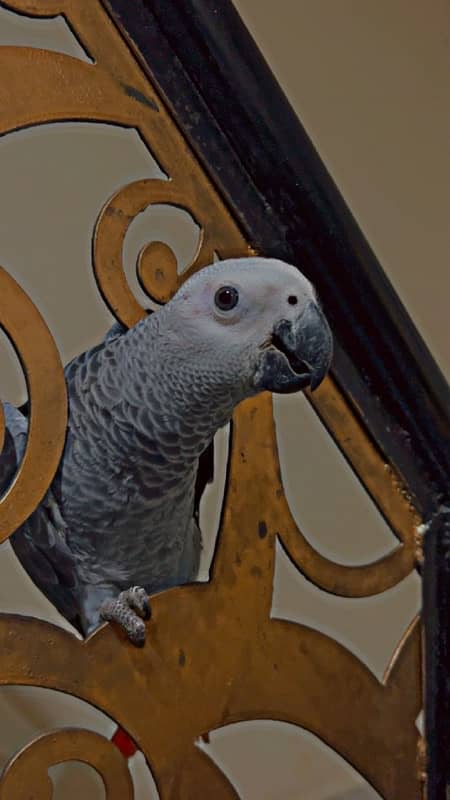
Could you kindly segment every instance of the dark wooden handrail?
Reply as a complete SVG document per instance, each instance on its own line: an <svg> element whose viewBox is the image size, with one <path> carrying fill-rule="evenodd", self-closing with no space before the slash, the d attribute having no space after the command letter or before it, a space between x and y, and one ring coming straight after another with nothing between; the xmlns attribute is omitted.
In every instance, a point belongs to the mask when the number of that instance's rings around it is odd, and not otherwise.
<svg viewBox="0 0 450 800"><path fill-rule="evenodd" d="M333 371L337 381L359 412L361 419L387 460L400 472L409 495L429 528L423 570L426 656L426 725L428 748L428 800L445 800L450 777L449 722L450 717L449 660L450 616L448 609L450 557L449 528L450 422L450 389L270 69L230 0L107 0L103 0L143 63L157 82L184 133L238 219L248 240L262 254L278 257L298 265L311 279L317 288L335 335L336 349Z"/></svg>

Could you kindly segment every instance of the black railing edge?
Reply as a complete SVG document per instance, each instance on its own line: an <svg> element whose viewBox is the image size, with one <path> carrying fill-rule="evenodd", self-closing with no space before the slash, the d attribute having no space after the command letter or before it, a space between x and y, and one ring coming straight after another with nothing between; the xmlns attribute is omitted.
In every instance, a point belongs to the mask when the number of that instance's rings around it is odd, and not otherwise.
<svg viewBox="0 0 450 800"><path fill-rule="evenodd" d="M450 494L445 502L435 512L424 527L424 561L422 579L424 637L425 698L424 729L426 744L426 752L427 800L447 800L450 787Z"/></svg>
<svg viewBox="0 0 450 800"><path fill-rule="evenodd" d="M133 0L102 0L119 26L125 32L139 59L157 83L182 130L241 225L246 236L258 251L298 263L318 287L337 339L336 356L333 369L336 379L358 409L373 439L400 474L425 523L423 577L425 693L425 730L428 752L428 800L446 800L450 779L449 736L450 674L449 651L450 629L450 505L448 490L450 467L450 389L386 276L257 47L229 0Z"/></svg>
<svg viewBox="0 0 450 800"><path fill-rule="evenodd" d="M245 233L257 250L299 264L316 285L337 339L334 375L360 411L363 420L387 458L400 473L416 507L425 516L438 506L446 492L450 470L450 389L403 306L245 26L229 0L134 0L132 8L127 0L103 0L140 55L140 60L158 82L182 129L240 221Z"/></svg>

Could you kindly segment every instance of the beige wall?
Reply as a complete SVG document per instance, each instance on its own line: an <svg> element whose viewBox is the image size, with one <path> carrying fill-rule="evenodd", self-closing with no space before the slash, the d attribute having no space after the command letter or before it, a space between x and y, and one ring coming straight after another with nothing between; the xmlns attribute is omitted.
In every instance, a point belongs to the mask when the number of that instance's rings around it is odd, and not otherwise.
<svg viewBox="0 0 450 800"><path fill-rule="evenodd" d="M262 0L240 0L238 5L388 273L443 368L450 374L450 347L446 324L449 287L446 198L449 177L445 164L449 106L444 97L445 57L448 63L449 22L445 3L395 0L282 0L275 4ZM23 131L0 139L0 261L28 291L46 317L65 360L100 338L110 319L96 291L91 272L90 241L98 210L115 189L134 179L159 175L157 166L135 133L110 126L65 124ZM393 537L302 398L282 398L275 405L283 476L290 505L303 530L320 551L344 563L362 563L377 557L395 545ZM212 734L209 750L239 789L244 800L373 800L377 795L339 758L308 734L280 723L250 722ZM380 677L398 639L419 606L419 585L415 575L382 596L361 600L332 599L306 582L279 551L272 614L309 624L331 635L351 649ZM4 688L0 690L0 756L3 761L19 746L49 726L84 724L109 735L113 726L104 716L72 699L36 690ZM136 220L124 246L130 277L141 243L160 237L175 244L180 264L188 262L198 233L187 215L156 209ZM0 42L55 48L85 58L62 20L30 20L0 10ZM8 544L0 547L0 610L34 614L65 624L17 566ZM89 769L76 767L57 770L58 799L101 797L101 786L94 787ZM9 347L2 341L0 351L1 396L18 402L23 395L23 379ZM218 478L202 509L203 527L212 543L220 504L227 436L221 437ZM142 763L134 765L139 798L156 797Z"/></svg>
<svg viewBox="0 0 450 800"><path fill-rule="evenodd" d="M251 31L364 232L443 370L450 376L450 339L448 328L450 226L448 221L450 174L449 143L450 114L449 91L450 33L450 8L448 0L278 0L235 0L235 4Z"/></svg>

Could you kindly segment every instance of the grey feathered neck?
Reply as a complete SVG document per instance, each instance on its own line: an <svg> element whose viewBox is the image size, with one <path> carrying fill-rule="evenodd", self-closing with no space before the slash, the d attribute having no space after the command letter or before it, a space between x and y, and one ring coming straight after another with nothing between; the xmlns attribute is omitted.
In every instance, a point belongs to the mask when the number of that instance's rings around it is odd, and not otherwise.
<svg viewBox="0 0 450 800"><path fill-rule="evenodd" d="M95 348L87 353L85 368L78 369L69 385L72 424L77 425L77 408L81 403L84 411L88 392L92 397L89 404L101 439L101 428L105 427L107 434L105 439L107 450L114 448L119 458L141 464L144 469L157 469L159 459L162 465L180 463L187 469L200 456L219 428L228 422L236 405L247 393L238 378L238 367L231 352L213 363L207 345L202 353L187 338L182 340L171 320L170 307L167 306L143 320L125 334L114 339L101 351L95 353ZM111 425L115 428L111 436Z"/></svg>

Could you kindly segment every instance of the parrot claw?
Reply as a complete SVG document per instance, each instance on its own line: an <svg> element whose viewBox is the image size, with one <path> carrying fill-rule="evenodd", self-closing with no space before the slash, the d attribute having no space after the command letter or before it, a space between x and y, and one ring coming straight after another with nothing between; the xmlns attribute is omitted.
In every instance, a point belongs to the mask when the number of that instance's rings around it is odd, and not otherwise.
<svg viewBox="0 0 450 800"><path fill-rule="evenodd" d="M121 626L126 633L129 639L135 646L143 647L145 643L145 637L146 631L144 620L150 619L151 615L150 603L147 593L144 588L138 586L134 586L120 593L116 599L108 599L103 602L100 608L100 616L103 620L115 622Z"/></svg>

